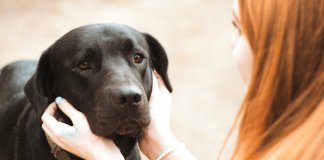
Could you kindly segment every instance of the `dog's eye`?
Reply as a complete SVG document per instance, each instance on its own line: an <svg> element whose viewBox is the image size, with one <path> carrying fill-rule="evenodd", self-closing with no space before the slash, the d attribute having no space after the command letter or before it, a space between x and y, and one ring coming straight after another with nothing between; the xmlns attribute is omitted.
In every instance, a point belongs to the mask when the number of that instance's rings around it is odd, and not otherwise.
<svg viewBox="0 0 324 160"><path fill-rule="evenodd" d="M84 70L86 70L91 69L90 64L86 61L81 61L78 65L79 69Z"/></svg>
<svg viewBox="0 0 324 160"><path fill-rule="evenodd" d="M143 59L144 59L142 55L138 53L136 53L135 55L134 53L133 59L135 63L140 64L142 63Z"/></svg>

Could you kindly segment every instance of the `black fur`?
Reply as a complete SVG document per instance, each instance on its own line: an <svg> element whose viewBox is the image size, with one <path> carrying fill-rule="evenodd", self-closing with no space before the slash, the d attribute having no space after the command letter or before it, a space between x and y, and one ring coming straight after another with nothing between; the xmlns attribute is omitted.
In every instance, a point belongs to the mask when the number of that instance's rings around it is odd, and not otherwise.
<svg viewBox="0 0 324 160"><path fill-rule="evenodd" d="M40 118L46 108L58 95L66 99L78 110L85 114L89 122L92 132L98 135L113 139L126 159L140 159L139 152L136 141L141 135L143 128L147 127L150 121L148 101L152 88L152 70L156 69L161 75L169 90L172 91L167 72L168 61L166 53L157 40L148 34L139 32L127 26L118 24L96 24L80 27L69 32L57 41L43 53L38 63L34 61L21 61L9 64L0 71L0 159L37 160L47 160L54 159L42 130ZM135 53L144 58L141 63L135 63L134 58ZM60 115L64 118L66 123L71 123L69 119L60 111ZM86 61L89 67L83 70L81 63ZM79 159L79 158L71 154L72 158Z"/></svg>

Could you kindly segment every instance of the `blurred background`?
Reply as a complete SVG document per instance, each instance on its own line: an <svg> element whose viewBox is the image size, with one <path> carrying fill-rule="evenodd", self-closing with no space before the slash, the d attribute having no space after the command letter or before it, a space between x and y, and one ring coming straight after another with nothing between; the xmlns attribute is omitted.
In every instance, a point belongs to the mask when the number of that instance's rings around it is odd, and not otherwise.
<svg viewBox="0 0 324 160"><path fill-rule="evenodd" d="M174 133L179 140L184 142L189 150L199 159L207 160L216 158L234 120L244 93L244 86L241 81L238 73L233 65L230 44L231 36L234 30L231 24L231 18L232 0L226 0L107 0L0 0L0 67L10 62L23 59L38 59L43 51L64 34L70 30L83 25L94 23L116 22L126 24L140 31L149 33L158 39L168 53L170 63L169 70L170 78L174 88L171 124ZM225 149L223 159L228 159L233 146L233 139Z"/></svg>

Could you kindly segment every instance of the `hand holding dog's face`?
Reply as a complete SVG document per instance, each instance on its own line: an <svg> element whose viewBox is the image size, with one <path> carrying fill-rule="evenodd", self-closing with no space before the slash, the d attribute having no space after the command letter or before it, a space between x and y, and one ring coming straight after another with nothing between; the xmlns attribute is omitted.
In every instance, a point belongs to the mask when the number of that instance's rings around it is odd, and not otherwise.
<svg viewBox="0 0 324 160"><path fill-rule="evenodd" d="M65 100L61 98L57 98L55 102L51 103L45 111L41 118L43 122L42 127L43 129L52 141L61 148L80 157L84 159L123 159L123 158L119 150L112 140L107 139L96 135L91 132L90 127L84 114L78 111L70 104ZM72 120L73 126L68 125L55 119L55 117L58 107ZM58 153L54 151L54 155Z"/></svg>
<svg viewBox="0 0 324 160"><path fill-rule="evenodd" d="M89 122L91 130L98 135L108 137L112 137L116 135L139 136L144 128L149 124L150 120L148 101L149 96L152 89L152 70L155 69L162 77L170 91L172 90L167 75L167 68L168 62L165 51L162 47L154 38L147 34L143 34L127 26L114 24L99 24L81 27L69 32L56 42L42 55L36 72L25 88L26 94L40 117L49 103L53 101L55 97L61 96L68 100L72 105L85 114Z"/></svg>

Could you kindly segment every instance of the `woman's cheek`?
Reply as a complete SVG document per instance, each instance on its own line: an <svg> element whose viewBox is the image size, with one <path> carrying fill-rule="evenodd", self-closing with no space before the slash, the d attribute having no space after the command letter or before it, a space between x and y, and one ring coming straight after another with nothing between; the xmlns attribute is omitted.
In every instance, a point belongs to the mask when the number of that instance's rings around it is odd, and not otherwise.
<svg viewBox="0 0 324 160"><path fill-rule="evenodd" d="M233 59L234 63L238 70L245 85L248 86L248 84L249 84L252 71L253 57L251 49L245 37L243 36L239 36L233 45Z"/></svg>
<svg viewBox="0 0 324 160"><path fill-rule="evenodd" d="M230 44L232 49L234 50L236 44L238 39L239 39L240 35L239 36L239 31L236 30L234 34L232 36Z"/></svg>

